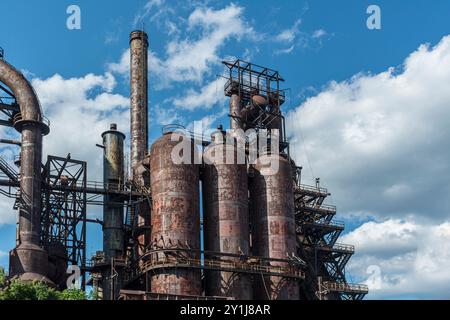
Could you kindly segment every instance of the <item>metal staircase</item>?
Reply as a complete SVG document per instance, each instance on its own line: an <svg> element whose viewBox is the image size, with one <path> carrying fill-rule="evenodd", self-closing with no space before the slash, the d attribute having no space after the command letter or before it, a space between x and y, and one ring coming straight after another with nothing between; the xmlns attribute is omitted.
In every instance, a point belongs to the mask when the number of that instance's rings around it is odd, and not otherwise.
<svg viewBox="0 0 450 320"><path fill-rule="evenodd" d="M7 161L2 157L0 155L0 169L10 180L14 182L18 182L19 180L19 176L18 174L13 167L9 165Z"/></svg>
<svg viewBox="0 0 450 320"><path fill-rule="evenodd" d="M337 243L338 239L345 227L343 222L332 220L336 213L336 207L324 203L325 198L330 195L326 189L319 186L318 179L316 186L308 186L300 183L300 175L301 169L297 168L294 178L294 191L296 226L299 258L307 262L308 271L301 293L304 297L319 299L361 300L368 292L367 286L346 283L345 267L355 250L354 246Z"/></svg>

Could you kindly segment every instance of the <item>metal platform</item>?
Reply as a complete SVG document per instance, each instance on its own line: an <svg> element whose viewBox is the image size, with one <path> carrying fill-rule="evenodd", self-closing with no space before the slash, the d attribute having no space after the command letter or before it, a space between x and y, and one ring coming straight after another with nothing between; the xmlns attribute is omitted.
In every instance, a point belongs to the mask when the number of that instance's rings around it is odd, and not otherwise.
<svg viewBox="0 0 450 320"><path fill-rule="evenodd" d="M234 300L233 298L229 297L204 296L182 295L178 295L162 293L158 293L142 291L130 290L121 290L119 300L191 300L195 301L196 300L200 301L211 300Z"/></svg>
<svg viewBox="0 0 450 320"><path fill-rule="evenodd" d="M176 268L190 268L207 270L222 271L273 276L278 276L287 278L304 279L306 274L301 270L305 264L300 260L274 259L241 255L195 250L180 248L174 248L170 249L163 249L149 250L132 265L127 273L126 282L132 282L149 272L154 272L159 269Z"/></svg>

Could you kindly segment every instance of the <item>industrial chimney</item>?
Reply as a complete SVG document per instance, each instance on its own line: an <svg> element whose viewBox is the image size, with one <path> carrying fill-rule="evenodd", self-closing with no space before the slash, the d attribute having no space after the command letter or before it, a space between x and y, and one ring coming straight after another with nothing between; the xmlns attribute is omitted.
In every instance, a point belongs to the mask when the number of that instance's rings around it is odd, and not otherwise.
<svg viewBox="0 0 450 320"><path fill-rule="evenodd" d="M145 180L145 175L142 169L142 162L147 155L148 151L148 53L148 35L143 31L137 30L130 33L130 76L131 120L131 127L130 131L131 137L131 170L132 180L136 187L140 188L148 186L149 182ZM147 203L143 203L132 208L133 212L133 216L137 216L137 224L139 227L137 250L136 254L139 256L143 254L143 250L148 244L150 236L148 228L150 224L150 207Z"/></svg>
<svg viewBox="0 0 450 320"><path fill-rule="evenodd" d="M147 51L148 47L148 35L143 31L133 31L130 35L130 87L131 91L130 95L131 101L131 162L132 174L134 177L136 168L145 157L148 151L148 67L148 55Z"/></svg>

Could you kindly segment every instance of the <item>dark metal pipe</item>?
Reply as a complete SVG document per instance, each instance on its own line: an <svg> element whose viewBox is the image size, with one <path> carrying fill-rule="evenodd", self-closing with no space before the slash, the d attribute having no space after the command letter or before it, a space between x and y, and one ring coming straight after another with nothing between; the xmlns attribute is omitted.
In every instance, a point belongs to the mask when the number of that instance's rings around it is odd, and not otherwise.
<svg viewBox="0 0 450 320"><path fill-rule="evenodd" d="M112 261L110 259L123 258L124 250L123 217L123 197L116 195L104 195L103 225L103 250L105 254L106 261ZM111 124L110 130L106 131L102 134L104 150L103 178L105 185L123 184L124 176L124 143L125 135L117 130L116 124ZM114 278L110 278L110 272L106 272L103 276L103 299L108 300L112 300L118 297L122 280L120 276Z"/></svg>
<svg viewBox="0 0 450 320"><path fill-rule="evenodd" d="M123 254L123 196L110 194L104 196L103 231L103 246L106 258L121 258ZM104 148L104 154L103 177L105 185L123 184L124 176L124 143L125 135L117 130L115 125L111 125L111 129L102 134Z"/></svg>
<svg viewBox="0 0 450 320"><path fill-rule="evenodd" d="M47 253L40 246L41 188L41 171L42 135L47 134L49 129L44 120L38 99L31 85L20 72L4 60L0 60L0 81L7 85L14 94L21 111L14 119L14 126L22 135L20 178L19 238L19 245L12 253L10 265L12 275L19 275L26 280L32 280L37 278L50 281L46 279L47 265Z"/></svg>
<svg viewBox="0 0 450 320"><path fill-rule="evenodd" d="M15 145L21 146L21 142L19 141L7 139L0 139L0 143Z"/></svg>
<svg viewBox="0 0 450 320"><path fill-rule="evenodd" d="M242 129L241 118L241 107L240 98L238 94L235 93L231 95L229 103L230 105L230 116L231 114L230 121L230 128L233 130Z"/></svg>

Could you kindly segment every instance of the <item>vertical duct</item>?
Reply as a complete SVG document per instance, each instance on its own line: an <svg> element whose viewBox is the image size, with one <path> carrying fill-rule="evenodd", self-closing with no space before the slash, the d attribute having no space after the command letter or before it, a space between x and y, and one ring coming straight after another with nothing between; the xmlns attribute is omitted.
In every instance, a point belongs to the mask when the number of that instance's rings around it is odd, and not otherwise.
<svg viewBox="0 0 450 320"><path fill-rule="evenodd" d="M123 213L123 200L120 195L104 195L103 222L103 249L105 256L106 262L109 263L114 259L122 259L124 254ZM110 189L118 189L124 182L124 143L125 135L117 130L116 124L111 124L110 129L102 134L104 150L103 179L106 186ZM115 299L118 295L121 285L121 277L111 278L111 273L109 270L103 276L103 299L108 300Z"/></svg>
<svg viewBox="0 0 450 320"><path fill-rule="evenodd" d="M231 130L235 130L242 129L241 112L241 106L239 94L233 93L230 98L229 105L230 103L230 126Z"/></svg>
<svg viewBox="0 0 450 320"><path fill-rule="evenodd" d="M22 134L21 147L21 152L19 214L19 233L18 246L11 252L10 263L10 275L18 275L24 280L32 280L37 279L52 282L47 278L48 260L48 253L40 247L41 213L41 176L42 136L48 134L50 128L42 121L44 120L37 96L30 84L21 73L5 61L0 59L0 81L6 84L15 95L21 111L14 118L14 128Z"/></svg>

